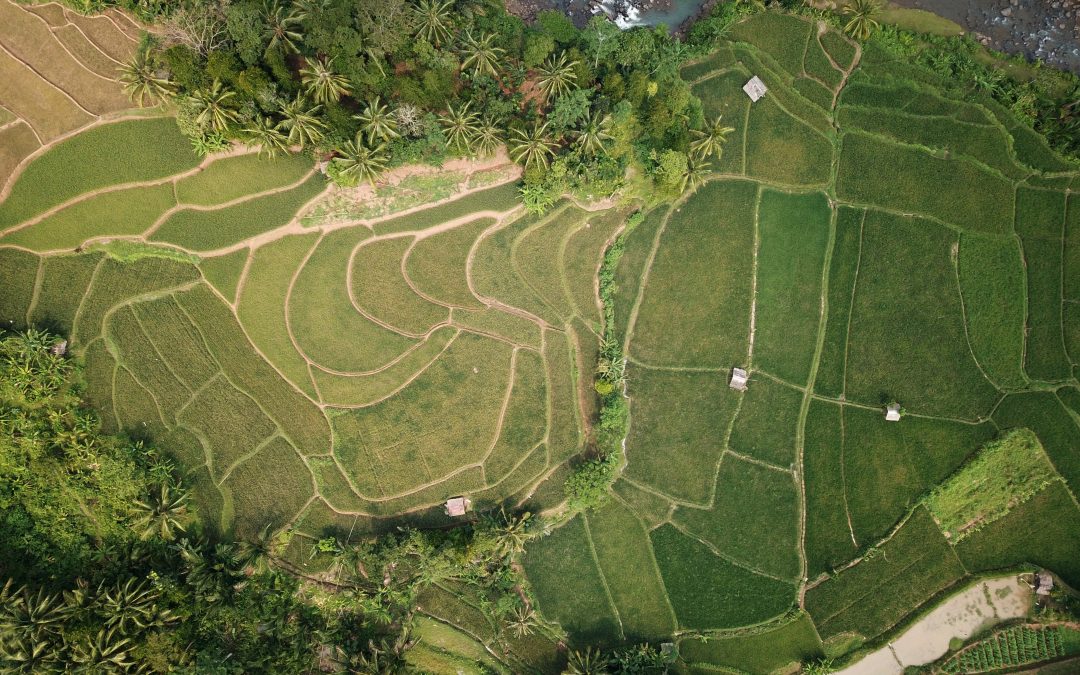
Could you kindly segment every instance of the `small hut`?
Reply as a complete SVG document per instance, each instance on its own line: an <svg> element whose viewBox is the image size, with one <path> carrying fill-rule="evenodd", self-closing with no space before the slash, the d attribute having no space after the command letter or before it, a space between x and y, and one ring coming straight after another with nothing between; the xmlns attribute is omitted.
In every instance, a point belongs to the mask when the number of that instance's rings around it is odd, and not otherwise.
<svg viewBox="0 0 1080 675"><path fill-rule="evenodd" d="M747 371L741 368L736 367L732 369L731 376L729 383L729 388L739 391L746 391L747 387L748 377Z"/></svg>
<svg viewBox="0 0 1080 675"><path fill-rule="evenodd" d="M1034 587L1036 595L1043 596L1049 596L1054 586L1054 580L1052 575L1046 570L1041 570L1035 575L1034 581L1035 581Z"/></svg>
<svg viewBox="0 0 1080 675"><path fill-rule="evenodd" d="M764 83L759 77L755 75L743 86L743 90L750 98L752 102L756 102L762 98L767 93L768 89Z"/></svg>
<svg viewBox="0 0 1080 675"><path fill-rule="evenodd" d="M459 496L447 500L445 504L445 510L447 514L452 517L457 517L464 516L468 511L471 501L464 497Z"/></svg>
<svg viewBox="0 0 1080 675"><path fill-rule="evenodd" d="M897 403L892 403L887 406L885 413L885 417L886 421L895 422L901 420L901 406Z"/></svg>

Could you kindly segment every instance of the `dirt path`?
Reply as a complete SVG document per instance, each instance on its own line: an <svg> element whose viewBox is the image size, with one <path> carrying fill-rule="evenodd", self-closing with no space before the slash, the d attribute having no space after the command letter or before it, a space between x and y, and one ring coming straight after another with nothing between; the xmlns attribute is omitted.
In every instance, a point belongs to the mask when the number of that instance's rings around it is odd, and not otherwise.
<svg viewBox="0 0 1080 675"><path fill-rule="evenodd" d="M978 581L947 599L919 620L893 641L854 664L838 672L845 675L902 675L906 667L925 665L938 659L946 653L953 638L966 639L981 630L1008 620L1028 616L1032 605L1032 590L1015 575Z"/></svg>

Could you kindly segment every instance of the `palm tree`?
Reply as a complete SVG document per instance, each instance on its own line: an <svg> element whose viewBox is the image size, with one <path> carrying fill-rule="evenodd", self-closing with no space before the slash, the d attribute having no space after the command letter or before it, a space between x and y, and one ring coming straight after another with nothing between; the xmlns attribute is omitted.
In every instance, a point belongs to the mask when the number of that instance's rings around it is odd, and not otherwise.
<svg viewBox="0 0 1080 675"><path fill-rule="evenodd" d="M448 143L452 147L467 151L471 150L473 140L479 128L479 115L475 112L470 111L471 103L466 103L455 110L452 104L448 106L447 113L440 118L440 123L444 128Z"/></svg>
<svg viewBox="0 0 1080 675"><path fill-rule="evenodd" d="M358 133L355 140L346 142L339 150L340 156L333 160L340 169L341 175L360 181L367 181L373 184L378 176L386 169L387 157L385 144L381 143L374 147L369 147L363 143L361 135Z"/></svg>
<svg viewBox="0 0 1080 675"><path fill-rule="evenodd" d="M609 114L599 119L594 111L590 110L582 122L580 129L573 133L575 145L582 154L595 156L606 151L604 142L612 139L610 132L612 122Z"/></svg>
<svg viewBox="0 0 1080 675"><path fill-rule="evenodd" d="M711 164L705 160L690 156L687 160L687 167L680 180L680 189L683 193L687 191L694 192L703 183L711 170Z"/></svg>
<svg viewBox="0 0 1080 675"><path fill-rule="evenodd" d="M537 80L538 85L545 98L553 96L557 97L571 91L575 85L577 77L574 68L578 65L578 61L569 59L564 51L557 59L551 55L538 69L539 76Z"/></svg>
<svg viewBox="0 0 1080 675"><path fill-rule="evenodd" d="M325 104L339 101L342 96L349 94L347 78L333 71L331 67L332 60L328 61L324 58L319 58L313 61L308 59L304 68L300 72L301 77L308 94L318 103Z"/></svg>
<svg viewBox="0 0 1080 675"><path fill-rule="evenodd" d="M501 130L498 124L489 117L485 117L477 127L474 140L474 146L478 155L485 156L489 156L494 154L502 143Z"/></svg>
<svg viewBox="0 0 1080 675"><path fill-rule="evenodd" d="M728 135L733 132L734 128L726 126L722 123L722 115L718 115L712 122L707 125L705 131L697 130L691 131L695 138L690 145L691 154L701 159L707 158L714 154L718 160L721 156L724 144Z"/></svg>
<svg viewBox="0 0 1080 675"><path fill-rule="evenodd" d="M130 629L135 626L144 627L156 611L157 592L147 587L146 580L136 583L135 577L131 577L123 584L100 592L98 602L105 617L105 626L118 628L122 634L128 634Z"/></svg>
<svg viewBox="0 0 1080 675"><path fill-rule="evenodd" d="M547 134L547 122L539 125L534 125L533 129L528 131L517 129L513 130L513 134L510 143L510 156L514 161L523 162L526 168L537 162L546 169L549 160L554 154L554 149L557 144L552 141Z"/></svg>
<svg viewBox="0 0 1080 675"><path fill-rule="evenodd" d="M181 521L187 512L187 493L178 487L174 489L166 483L162 483L157 490L151 492L148 499L134 502L139 515L134 524L141 540L146 540L156 535L166 541L172 540L178 532L186 531Z"/></svg>
<svg viewBox="0 0 1080 675"><path fill-rule="evenodd" d="M284 119L280 124L281 128L287 132L287 138L290 143L298 144L301 148L308 144L317 144L322 140L325 124L316 116L321 109L320 104L308 108L308 102L300 93L295 99L282 105L280 111Z"/></svg>
<svg viewBox="0 0 1080 675"><path fill-rule="evenodd" d="M212 87L208 90L204 89L197 90L190 96L195 114L195 122L202 128L217 132L224 132L230 124L237 120L237 112L226 105L235 96L235 92L224 87L220 80L214 80Z"/></svg>
<svg viewBox="0 0 1080 675"><path fill-rule="evenodd" d="M44 635L58 630L62 621L66 618L67 610L60 595L46 593L42 587L34 594L25 586L13 591L10 579L0 594L0 599L4 599L0 612L0 635L22 635L32 639L39 639Z"/></svg>
<svg viewBox="0 0 1080 675"><path fill-rule="evenodd" d="M590 647L583 652L575 650L571 652L566 668L563 672L563 675L604 675L609 672L607 669L607 659L604 659L599 651Z"/></svg>
<svg viewBox="0 0 1080 675"><path fill-rule="evenodd" d="M108 629L101 628L93 639L88 637L74 645L70 657L72 662L82 665L87 672L102 672L123 671L134 666L135 662L130 659L131 639L119 636L116 627Z"/></svg>
<svg viewBox="0 0 1080 675"><path fill-rule="evenodd" d="M38 639L23 635L0 640L0 660L8 669L4 672L24 672L28 673L57 672L59 663L60 651L57 646L46 640Z"/></svg>
<svg viewBox="0 0 1080 675"><path fill-rule="evenodd" d="M521 638L528 636L533 632L537 625L537 619L534 611L529 607L524 605L520 605L511 613L508 619L507 624L516 637Z"/></svg>
<svg viewBox="0 0 1080 675"><path fill-rule="evenodd" d="M488 518L494 539L494 554L502 559L511 559L523 552L526 544L533 536L529 531L532 515L529 511L517 517L507 514L505 509L500 509L499 517Z"/></svg>
<svg viewBox="0 0 1080 675"><path fill-rule="evenodd" d="M497 76L498 66L502 57L505 53L504 49L492 45L495 35L490 33L478 39L472 35L471 30L467 30L463 39L463 46L461 50L465 57L462 63L462 69L472 68L474 75L489 75L493 78Z"/></svg>
<svg viewBox="0 0 1080 675"><path fill-rule="evenodd" d="M436 47L440 47L444 41L448 41L451 36L451 10L454 0L420 0L414 10L416 16L417 28L416 36L431 43Z"/></svg>
<svg viewBox="0 0 1080 675"><path fill-rule="evenodd" d="M257 572L265 571L268 567L273 551L274 535L272 522L268 522L254 539L241 542L239 546L239 555L245 566L250 567Z"/></svg>
<svg viewBox="0 0 1080 675"><path fill-rule="evenodd" d="M171 84L167 78L159 76L149 57L150 52L149 48L145 47L137 50L130 61L120 66L119 71L119 81L123 86L124 91L139 107L143 107L146 101L162 100L172 92Z"/></svg>
<svg viewBox="0 0 1080 675"><path fill-rule="evenodd" d="M877 18L881 10L880 0L851 0L844 8L843 15L850 17L843 30L852 37L862 41L866 41L879 26Z"/></svg>
<svg viewBox="0 0 1080 675"><path fill-rule="evenodd" d="M266 51L270 52L276 49L280 49L286 53L295 53L299 51L296 43L302 39L302 35L298 29L303 18L304 14L294 8L286 9L279 0L267 0L263 11L266 24L264 36L268 43Z"/></svg>
<svg viewBox="0 0 1080 675"><path fill-rule="evenodd" d="M373 101L368 101L364 111L355 117L361 124L361 131L367 135L367 140L370 145L377 138L383 141L389 141L400 136L397 130L398 122L396 115L390 111L388 106L381 103L377 96Z"/></svg>
<svg viewBox="0 0 1080 675"><path fill-rule="evenodd" d="M289 147L288 138L281 132L281 122L274 122L269 116L257 115L252 121L249 126L244 129L244 133L251 142L258 145L260 155L265 153L269 157L274 157L281 153L286 153Z"/></svg>

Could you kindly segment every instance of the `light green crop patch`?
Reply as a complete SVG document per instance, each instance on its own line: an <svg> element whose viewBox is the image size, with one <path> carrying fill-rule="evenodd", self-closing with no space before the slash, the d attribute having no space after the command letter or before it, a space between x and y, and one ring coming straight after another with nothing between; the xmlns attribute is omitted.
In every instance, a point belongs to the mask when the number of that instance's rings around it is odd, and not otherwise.
<svg viewBox="0 0 1080 675"><path fill-rule="evenodd" d="M926 505L947 536L959 541L986 525L1004 517L1011 509L1028 500L1054 480L1060 478L1035 434L1027 429L1017 429L986 445L975 457L926 498Z"/></svg>

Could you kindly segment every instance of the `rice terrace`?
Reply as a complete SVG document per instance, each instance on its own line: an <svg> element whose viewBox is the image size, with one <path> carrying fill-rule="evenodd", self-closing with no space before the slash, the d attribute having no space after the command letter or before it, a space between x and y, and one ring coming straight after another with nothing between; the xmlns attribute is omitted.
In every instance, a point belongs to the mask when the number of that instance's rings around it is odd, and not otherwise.
<svg viewBox="0 0 1080 675"><path fill-rule="evenodd" d="M63 435L100 434L154 456L149 495L184 490L175 513L154 501L144 552L124 573L96 510L114 497L77 498L88 553L77 572L26 571L55 553L0 558L7 614L0 610L0 672L183 672L662 673L988 672L1046 662L1080 670L1080 122L1074 102L1071 132L1050 132L991 87L948 75L920 52L960 44L981 73L1048 79L1066 96L1080 96L1077 78L963 42L880 25L864 36L820 3L722 2L679 40L647 27L621 32L600 16L578 28L554 11L526 24L492 1L379 0L379 20L408 38L383 48L349 46L363 69L331 57L345 39L317 25L320 11L340 24L356 2L246 2L26 4L0 0L0 340L39 340L74 371L76 403L94 422ZM191 606L225 626L291 595L297 606L228 636L219 653L173 639L198 567L211 558L236 575ZM130 622L70 609L63 629L30 613L31 597L113 597L101 589L130 572L153 601L177 606ZM916 663L901 660L896 641L977 583L985 590L987 619ZM52 514L18 506L19 455L0 451L0 541L12 548ZM11 449L33 435L12 421L36 399L0 387L0 427ZM87 490L107 483L98 460L74 459L65 439L47 452ZM306 645L287 661L274 655L289 640ZM634 63L633 51L656 53L654 65Z"/></svg>

